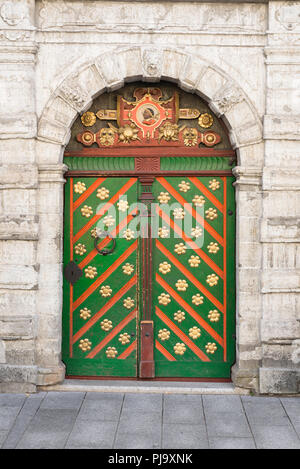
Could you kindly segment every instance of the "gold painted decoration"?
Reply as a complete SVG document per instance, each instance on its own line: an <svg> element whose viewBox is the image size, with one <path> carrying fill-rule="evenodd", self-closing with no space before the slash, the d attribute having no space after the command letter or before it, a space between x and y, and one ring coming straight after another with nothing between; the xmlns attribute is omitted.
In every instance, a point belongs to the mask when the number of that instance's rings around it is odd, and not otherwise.
<svg viewBox="0 0 300 469"><path fill-rule="evenodd" d="M220 318L220 312L219 314L218 310L210 310L208 316L208 317L211 322L218 322Z"/></svg>
<svg viewBox="0 0 300 469"><path fill-rule="evenodd" d="M85 190L86 192L86 187L85 183L84 183L80 181L79 180L76 184L75 182L74 188L74 192L77 193L82 194Z"/></svg>
<svg viewBox="0 0 300 469"><path fill-rule="evenodd" d="M88 218L93 214L93 210L91 206L84 205L81 209L81 213L84 217Z"/></svg>
<svg viewBox="0 0 300 469"><path fill-rule="evenodd" d="M127 200L120 199L118 203L117 202L118 210L124 212L129 209L129 205Z"/></svg>
<svg viewBox="0 0 300 469"><path fill-rule="evenodd" d="M217 218L218 217L217 210L210 207L209 209L205 211L205 215L207 219L213 220Z"/></svg>
<svg viewBox="0 0 300 469"><path fill-rule="evenodd" d="M180 279L175 283L177 284L175 284L178 291L186 291L188 287L188 283L184 279Z"/></svg>
<svg viewBox="0 0 300 469"><path fill-rule="evenodd" d="M195 119L199 117L200 116L200 112L198 109L194 108L181 108L183 109L179 109L179 119Z"/></svg>
<svg viewBox="0 0 300 469"><path fill-rule="evenodd" d="M213 274L209 275L208 274L206 281L211 287L217 285L218 283L219 277L217 275Z"/></svg>
<svg viewBox="0 0 300 469"><path fill-rule="evenodd" d="M191 256L188 260L189 263L191 267L198 267L201 261L200 260L199 256L191 255Z"/></svg>
<svg viewBox="0 0 300 469"><path fill-rule="evenodd" d="M89 111L87 111L81 116L81 120L82 124L86 127L89 127L94 125L96 121L96 117L94 113Z"/></svg>
<svg viewBox="0 0 300 469"><path fill-rule="evenodd" d="M85 320L91 317L91 310L90 310L85 307L86 308L80 309L80 317Z"/></svg>
<svg viewBox="0 0 300 469"><path fill-rule="evenodd" d="M184 212L183 208L175 208L173 211L174 218L177 219L183 219L185 215L185 210Z"/></svg>
<svg viewBox="0 0 300 469"><path fill-rule="evenodd" d="M88 267L84 269L85 275L86 278L90 278L91 279L95 278L95 277L97 274L97 269L96 267L88 266Z"/></svg>
<svg viewBox="0 0 300 469"><path fill-rule="evenodd" d="M162 294L158 296L158 300L160 304L166 305L170 303L171 302L170 295L168 294L162 293Z"/></svg>
<svg viewBox="0 0 300 469"><path fill-rule="evenodd" d="M110 227L108 226L113 226L115 223L115 218L114 218L110 215L103 217L103 222L105 226Z"/></svg>
<svg viewBox="0 0 300 469"><path fill-rule="evenodd" d="M102 187L97 189L97 193L96 195L99 199L104 200L108 198L109 196L109 189L105 188L106 187Z"/></svg>
<svg viewBox="0 0 300 469"><path fill-rule="evenodd" d="M185 321L185 312L184 312L180 310L179 310L175 313L174 314L174 320L175 320L179 323L181 323L184 319Z"/></svg>
<svg viewBox="0 0 300 469"><path fill-rule="evenodd" d="M97 228L92 228L94 229L90 230L90 233L93 238L97 238L98 234L97 233Z"/></svg>
<svg viewBox="0 0 300 469"><path fill-rule="evenodd" d="M127 124L117 129L119 136L119 141L123 143L129 143L140 140L138 136L139 130L137 126L135 124L131 123L132 124Z"/></svg>
<svg viewBox="0 0 300 469"><path fill-rule="evenodd" d="M202 228L200 226L196 226L196 227L191 229L191 236L197 238L201 236L202 236L203 232Z"/></svg>
<svg viewBox="0 0 300 469"><path fill-rule="evenodd" d="M208 113L203 113L205 114L201 114L198 120L199 126L203 128L210 128L213 124L213 119L212 115Z"/></svg>
<svg viewBox="0 0 300 469"><path fill-rule="evenodd" d="M158 133L159 131L158 140L160 142L162 138L168 142L173 141L178 141L179 128L177 124L174 124L168 121L160 127Z"/></svg>
<svg viewBox="0 0 300 469"><path fill-rule="evenodd" d="M170 272L171 270L171 265L167 262L165 261L159 264L159 271L163 274L165 275L166 274Z"/></svg>
<svg viewBox="0 0 300 469"><path fill-rule="evenodd" d="M186 245L183 243L179 243L175 245L175 247L174 251L179 255L181 255L185 253L186 251Z"/></svg>
<svg viewBox="0 0 300 469"><path fill-rule="evenodd" d="M126 229L123 234L123 238L124 238L128 241L129 241L134 238L135 234L133 230L129 229Z"/></svg>
<svg viewBox="0 0 300 469"><path fill-rule="evenodd" d="M192 303L198 306L199 305L203 304L204 297L199 294L197 294L192 296Z"/></svg>
<svg viewBox="0 0 300 469"><path fill-rule="evenodd" d="M107 332L112 329L113 325L112 326L112 321L107 319L103 319L103 321L101 321L100 325L102 330L106 331Z"/></svg>
<svg viewBox="0 0 300 469"><path fill-rule="evenodd" d="M119 338L119 342L120 341L122 345L124 345L130 342L130 336L129 334L125 332L125 333L120 334Z"/></svg>
<svg viewBox="0 0 300 469"><path fill-rule="evenodd" d="M183 192L187 192L190 188L190 183L186 181L182 180L184 181L180 181L182 182L178 184L179 190Z"/></svg>
<svg viewBox="0 0 300 469"><path fill-rule="evenodd" d="M184 343L175 343L177 344L173 347L174 349L175 354L182 355L185 353L186 349L186 347Z"/></svg>
<svg viewBox="0 0 300 469"><path fill-rule="evenodd" d="M112 292L112 290L110 286L109 285L105 285L104 287L104 285L100 288L99 293L100 293L102 297L107 297L111 296Z"/></svg>
<svg viewBox="0 0 300 469"><path fill-rule="evenodd" d="M124 274L128 275L132 274L132 273L134 270L134 265L130 264L131 263L126 263L126 264L122 266L122 269Z"/></svg>
<svg viewBox="0 0 300 469"><path fill-rule="evenodd" d="M115 358L118 353L117 349L114 347L108 347L105 352L108 359L109 358Z"/></svg>
<svg viewBox="0 0 300 469"><path fill-rule="evenodd" d="M206 353L213 354L214 354L217 349L217 347L215 343L212 343L210 342L205 345L206 351Z"/></svg>
<svg viewBox="0 0 300 469"><path fill-rule="evenodd" d="M170 337L170 331L164 328L165 329L160 329L158 333L158 337L163 341L168 340Z"/></svg>
<svg viewBox="0 0 300 469"><path fill-rule="evenodd" d="M134 305L134 301L131 297L127 297L123 302L123 306L128 309L131 309Z"/></svg>
<svg viewBox="0 0 300 469"><path fill-rule="evenodd" d="M205 198L202 195L198 196L200 195L195 195L195 196L192 200L193 203L197 206L201 207L203 206L205 202Z"/></svg>
<svg viewBox="0 0 300 469"><path fill-rule="evenodd" d="M169 231L167 227L164 226L158 229L158 236L161 238L168 238L169 234Z"/></svg>
<svg viewBox="0 0 300 469"><path fill-rule="evenodd" d="M82 256L86 251L86 246L84 244L78 243L79 244L75 245L74 249L75 253Z"/></svg>
<svg viewBox="0 0 300 469"><path fill-rule="evenodd" d="M215 179L211 180L209 182L209 188L214 191L218 189L219 189L220 185L220 182Z"/></svg>
<svg viewBox="0 0 300 469"><path fill-rule="evenodd" d="M195 326L189 329L189 336L193 339L195 340L201 336L201 332L199 327Z"/></svg>
<svg viewBox="0 0 300 469"><path fill-rule="evenodd" d="M187 146L191 147L192 146L196 146L198 142L198 132L196 128L185 128L182 133L184 145Z"/></svg>
<svg viewBox="0 0 300 469"><path fill-rule="evenodd" d="M100 109L96 114L99 120L117 120L117 110Z"/></svg>
<svg viewBox="0 0 300 469"><path fill-rule="evenodd" d="M103 128L95 135L99 138L97 138L97 142L102 146L112 146L115 142L115 136L117 133L116 129L109 127L107 128Z"/></svg>
<svg viewBox="0 0 300 469"><path fill-rule="evenodd" d="M214 242L211 242L207 247L207 248L210 254L211 253L216 254L219 250L220 249L218 243Z"/></svg>
<svg viewBox="0 0 300 469"><path fill-rule="evenodd" d="M169 202L170 198L170 196L168 192L160 192L160 193L158 197L159 203L162 204L167 204Z"/></svg>
<svg viewBox="0 0 300 469"><path fill-rule="evenodd" d="M85 351L91 350L91 346L92 344L89 340L89 339L85 338L87 339L81 339L79 343L79 347L82 351L86 352Z"/></svg>

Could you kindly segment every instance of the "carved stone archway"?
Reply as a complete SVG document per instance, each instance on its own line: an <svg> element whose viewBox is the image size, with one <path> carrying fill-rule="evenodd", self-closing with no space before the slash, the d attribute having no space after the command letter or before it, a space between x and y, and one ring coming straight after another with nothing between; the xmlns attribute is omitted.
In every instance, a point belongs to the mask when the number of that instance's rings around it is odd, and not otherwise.
<svg viewBox="0 0 300 469"><path fill-rule="evenodd" d="M253 344L247 340L247 328L251 327L252 321L258 322L260 318L260 300L255 301L252 307L251 320L247 319L250 297L258 280L253 278L253 273L243 267L243 257L246 247L251 247L251 255L260 258L260 247L257 230L251 239L244 234L243 228L253 216L252 212L253 208L247 201L248 194L256 194L259 206L259 189L261 169L260 158L262 151L262 126L255 108L240 86L218 67L201 57L189 54L184 51L170 48L160 49L145 47L136 47L103 54L65 78L60 84L50 98L39 120L37 149L39 164L39 169L40 269L38 303L38 314L49 317L47 334L37 336L37 354L39 366L39 385L53 384L61 381L64 377L64 367L60 360L61 344L62 276L61 262L62 256L63 200L63 174L66 169L62 162L64 148L70 137L70 129L78 114L87 110L95 97L104 92L121 88L125 82L135 81L158 82L163 79L175 83L184 90L198 94L205 99L213 112L224 120L229 130L230 140L237 153L239 166L233 170L237 180L237 285L237 361L232 375L236 385L256 389L258 367L253 366L253 360L242 358L253 350Z"/></svg>

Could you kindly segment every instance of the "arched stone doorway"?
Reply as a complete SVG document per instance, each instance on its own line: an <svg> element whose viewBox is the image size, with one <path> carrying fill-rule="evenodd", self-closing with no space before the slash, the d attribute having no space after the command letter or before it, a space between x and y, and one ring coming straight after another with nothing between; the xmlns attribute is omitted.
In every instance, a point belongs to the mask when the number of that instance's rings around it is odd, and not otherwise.
<svg viewBox="0 0 300 469"><path fill-rule="evenodd" d="M242 213L244 222L251 217L250 209L244 196L245 192L258 188L260 179L257 162L261 157L262 152L261 137L261 124L249 99L240 87L218 68L205 60L174 49L145 49L137 47L129 50L119 50L114 54L104 54L66 78L56 89L49 101L40 119L38 142L40 181L40 212L46 214L50 207L55 206L49 215L41 216L41 231L45 231L42 243L47 244L47 237L59 241L62 235L62 190L64 182L62 175L67 169L62 163L63 149L70 137L69 129L78 112L82 113L90 107L93 98L106 90L122 88L124 81L142 80L158 83L162 78L178 83L181 88L194 92L204 97L211 110L223 118L230 130L230 139L237 152L239 166L234 169L237 178L238 230L240 213ZM39 307L43 310L43 299L45 294L54 296L53 306L49 314L49 329L46 337L40 336L37 340L39 363L39 384L56 383L64 377L64 368L61 364L60 328L61 304L60 286L62 281L61 266L62 250L59 245L41 264L39 292ZM239 359L239 345L242 341L243 352L252 347L247 345L246 333L250 323L239 319L248 310L247 292L241 296L237 290L237 305L239 313L237 334L238 354L233 378L238 385L252 386L253 372L247 361ZM238 284L245 285L245 277L249 274L240 266L237 271ZM244 238L237 238L237 263L243 246ZM51 283L44 282L45 272L50 273ZM260 250L257 239L253 245L253 249ZM44 230L51 217L51 229ZM43 312L44 316L49 313Z"/></svg>

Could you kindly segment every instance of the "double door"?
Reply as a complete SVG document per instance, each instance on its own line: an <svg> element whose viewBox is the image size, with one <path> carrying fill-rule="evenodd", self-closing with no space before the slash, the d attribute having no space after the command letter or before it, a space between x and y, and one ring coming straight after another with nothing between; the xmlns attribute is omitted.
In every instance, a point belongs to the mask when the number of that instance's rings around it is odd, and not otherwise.
<svg viewBox="0 0 300 469"><path fill-rule="evenodd" d="M118 177L69 177L65 189L63 337L63 359L69 376L153 377L204 378L228 378L234 361L235 303L234 247L235 233L235 219L233 177L205 176L173 177L163 175L156 178Z"/></svg>

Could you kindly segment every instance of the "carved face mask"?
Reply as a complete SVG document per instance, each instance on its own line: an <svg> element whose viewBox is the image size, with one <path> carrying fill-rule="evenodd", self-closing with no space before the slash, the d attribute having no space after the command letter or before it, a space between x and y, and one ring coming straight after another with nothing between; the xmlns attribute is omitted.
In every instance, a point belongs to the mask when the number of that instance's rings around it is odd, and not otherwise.
<svg viewBox="0 0 300 469"><path fill-rule="evenodd" d="M109 146L114 144L115 134L114 130L109 128L102 128L100 131L100 135L99 140L100 144L105 146Z"/></svg>
<svg viewBox="0 0 300 469"><path fill-rule="evenodd" d="M187 146L194 146L197 144L198 136L198 132L196 128L185 128L183 132L183 136L184 144Z"/></svg>

